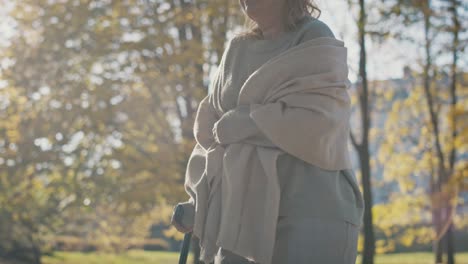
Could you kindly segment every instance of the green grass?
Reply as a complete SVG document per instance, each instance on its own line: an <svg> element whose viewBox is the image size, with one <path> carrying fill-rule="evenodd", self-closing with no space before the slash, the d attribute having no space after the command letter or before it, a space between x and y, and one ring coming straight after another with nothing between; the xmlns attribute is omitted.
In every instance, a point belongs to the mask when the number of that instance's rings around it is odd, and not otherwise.
<svg viewBox="0 0 468 264"><path fill-rule="evenodd" d="M434 259L434 255L431 253L422 252L420 253L405 253L389 254L377 255L375 259L375 264L431 264L435 263ZM459 253L455 256L456 264L468 264L468 253ZM360 264L360 257L358 257L356 263Z"/></svg>
<svg viewBox="0 0 468 264"><path fill-rule="evenodd" d="M179 252L154 252L138 250L131 250L127 252L119 255L103 253L98 253L62 252L58 252L54 253L54 256L43 256L43 264L173 264L171 263L177 264L178 262ZM191 262L191 256L187 259Z"/></svg>
<svg viewBox="0 0 468 264"><path fill-rule="evenodd" d="M178 264L178 252L150 252L138 250L133 250L126 253L119 255L100 253L89 253L67 252L56 252L53 257L47 256L43 257L43 263L46 264ZM394 254L376 255L375 264L433 264L433 257L432 253L403 253L399 254ZM468 264L468 253L458 253L456 256L456 264ZM356 263L361 264L359 256ZM192 263L191 255L189 257L189 263Z"/></svg>

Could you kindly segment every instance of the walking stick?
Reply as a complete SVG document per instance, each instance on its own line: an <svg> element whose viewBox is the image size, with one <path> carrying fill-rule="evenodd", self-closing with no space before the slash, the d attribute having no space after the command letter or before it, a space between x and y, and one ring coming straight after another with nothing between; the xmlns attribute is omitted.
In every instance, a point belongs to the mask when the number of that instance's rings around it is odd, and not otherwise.
<svg viewBox="0 0 468 264"><path fill-rule="evenodd" d="M185 233L184 238L184 239L181 250L179 260L179 264L186 264L189 251L191 238L192 236L192 232ZM184 213L183 206L179 205L175 207L174 218L178 223L179 223L183 222L181 220Z"/></svg>
<svg viewBox="0 0 468 264"><path fill-rule="evenodd" d="M179 264L186 264L189 251L190 242L191 240L192 232L190 232L185 234L183 243L181 251L179 260Z"/></svg>

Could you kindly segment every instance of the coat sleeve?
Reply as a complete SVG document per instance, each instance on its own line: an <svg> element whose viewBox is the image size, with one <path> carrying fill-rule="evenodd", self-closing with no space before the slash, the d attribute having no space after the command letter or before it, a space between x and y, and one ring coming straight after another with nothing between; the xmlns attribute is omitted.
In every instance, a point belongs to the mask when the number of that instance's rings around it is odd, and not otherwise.
<svg viewBox="0 0 468 264"><path fill-rule="evenodd" d="M202 99L199 104L195 118L193 130L194 136L197 142L201 146L207 151L211 145L215 142L212 130L215 122L218 120L218 116L215 110L211 104L210 99L211 93L210 93Z"/></svg>
<svg viewBox="0 0 468 264"><path fill-rule="evenodd" d="M187 194L189 194L189 200L182 203L185 211L191 212L192 213L183 216L183 222L186 224L192 223L193 219L193 212L196 206L196 197L195 186L200 180L205 169L205 162L206 152L215 141L212 132L212 128L214 124L218 119L218 116L210 102L211 93L208 93L200 102L195 117L193 131L196 143L188 160L185 173L185 177L184 188Z"/></svg>
<svg viewBox="0 0 468 264"><path fill-rule="evenodd" d="M234 42L236 42L236 38L232 38L227 43L227 45L222 55L221 60L216 73L214 77L211 79L209 87L207 96L199 103L199 107L195 118L194 129L194 135L198 143L207 151L215 141L213 134L213 129L214 123L220 119L220 117L216 111L213 106L214 98L214 92L222 84L220 83L224 78L225 64L229 61L231 56L231 52Z"/></svg>
<svg viewBox="0 0 468 264"><path fill-rule="evenodd" d="M206 155L206 150L198 143L196 143L192 151L188 161L185 173L184 189L189 196L189 199L176 205L182 205L184 210L180 224L186 227L193 227L195 222L195 213L197 206L197 196L204 195L197 192L197 184L202 184L201 188L206 186L203 184L207 181L201 181L205 169L206 163L205 159Z"/></svg>

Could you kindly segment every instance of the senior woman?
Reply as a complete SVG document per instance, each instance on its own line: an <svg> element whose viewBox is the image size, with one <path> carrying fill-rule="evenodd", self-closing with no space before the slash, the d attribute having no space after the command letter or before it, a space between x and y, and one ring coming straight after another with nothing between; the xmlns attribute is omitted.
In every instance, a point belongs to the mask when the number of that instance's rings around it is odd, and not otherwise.
<svg viewBox="0 0 468 264"><path fill-rule="evenodd" d="M215 228L221 221L219 217L201 218L195 226L207 221L206 230L214 229L211 236L199 234L219 246L213 264L233 264L252 263L271 264L259 261L267 258L273 264L308 264L312 263L341 264L354 264L356 259L358 235L364 209L361 195L349 162L346 143L349 112L347 95L332 76L341 71L327 65L334 65L317 54L317 59L306 60L305 68L318 69L313 78L306 79L304 74L296 77L290 86L298 88L301 81L309 80L304 86L317 86L315 97L310 97L305 93L287 93L285 88L267 110L254 112L264 106L261 99L251 104L239 104L241 97L247 98L250 91L277 87L245 87L247 82L258 84L267 84L255 80L255 76L263 76L271 82L272 78L280 79L295 75L280 71L262 75L266 66L289 62L278 56L296 48L296 55L312 41L317 41L315 50L328 43L333 44L323 48L329 51L343 52L334 46L335 36L325 23L310 14L315 10L320 11L316 5L307 0L238 0L243 12L252 23L249 30L231 39L223 55L218 72L211 84L209 94L200 104L196 119L211 119L205 115L210 115L212 120L205 125L195 124L194 130L197 141L209 155L223 157L210 165L200 159L189 164L187 172L197 165L206 178L205 190L200 187L197 195L189 187L186 179L186 189L192 196L191 201L183 203L185 214L183 219L178 222L172 219L172 224L183 233L194 231L194 215L214 215L223 209L224 222L231 220L228 227ZM275 160L277 180L281 194L278 209L266 198L264 209L248 192L234 188L254 189L261 194L261 179L260 167L265 167L265 153L257 172L248 176L245 185L236 185L227 178L213 191L217 185L215 177L210 178L207 174L221 174L227 171L242 172L244 168L229 165L234 163L253 166L255 156L246 156L256 152L242 152L242 146L246 144L254 145L259 154L274 149L282 150ZM254 210L277 216L273 241L273 253L271 258L256 257L266 242L249 244L256 236L261 236L261 225L251 229L239 226L255 225L260 219L244 219L254 214ZM287 123L287 109L292 113L302 111L303 116L315 114L320 109L345 109L340 114L340 124L333 124L336 131L325 131L332 122L322 117L315 119L301 119L299 114L292 115ZM228 194L232 196L228 200L244 199L244 206L257 203L257 207L242 210L242 224L235 222L235 214L226 211L236 211L235 207L223 208L230 203L217 198ZM310 142L316 143L317 149L311 149L307 143L290 146L285 142L294 142L289 137L309 134L302 129L310 129ZM328 149L321 146L327 133L340 136L339 140L328 142ZM336 105L326 105L329 99L339 93ZM206 207L196 206L194 196L200 201L208 201ZM223 163L227 167L216 171L214 163ZM192 186L201 186L202 178L197 178ZM268 122L273 122L271 131L265 128ZM341 68L347 62L342 55L341 60ZM316 127L310 124L309 120L317 120ZM337 153L328 153L331 149L338 149ZM212 148L217 144L226 148ZM217 212L207 208L221 208ZM269 97L275 97L274 93L268 92ZM274 124L275 120L281 120L281 124ZM223 229L237 230L230 233ZM297 71L305 67L297 66ZM207 248L203 253L209 255ZM277 81L285 87L284 82ZM227 175L240 177L244 175Z"/></svg>

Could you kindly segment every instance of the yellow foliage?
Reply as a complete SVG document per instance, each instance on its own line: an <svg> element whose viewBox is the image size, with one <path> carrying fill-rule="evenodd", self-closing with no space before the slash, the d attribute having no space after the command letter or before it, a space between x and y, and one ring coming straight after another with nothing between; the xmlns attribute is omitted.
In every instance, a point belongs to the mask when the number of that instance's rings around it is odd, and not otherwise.
<svg viewBox="0 0 468 264"><path fill-rule="evenodd" d="M412 190L415 186L415 183L408 177L404 177L406 178L399 178L398 181L400 188L400 189L403 193L407 193Z"/></svg>
<svg viewBox="0 0 468 264"><path fill-rule="evenodd" d="M389 89L384 92L384 96L385 100L389 101L393 98L394 92L394 90L390 89Z"/></svg>
<svg viewBox="0 0 468 264"><path fill-rule="evenodd" d="M364 238L362 234L363 233L360 233L358 238L357 249L358 252L362 252L364 247Z"/></svg>
<svg viewBox="0 0 468 264"><path fill-rule="evenodd" d="M395 180L400 181L409 177L414 171L415 166L417 162L414 156L408 153L401 153L397 154L395 153L390 155L388 159L384 162L384 179L387 181L391 181ZM407 182L398 182L408 185L410 184Z"/></svg>
<svg viewBox="0 0 468 264"><path fill-rule="evenodd" d="M400 240L401 244L407 247L411 246L413 243L415 239L415 237L411 230L407 230L400 238Z"/></svg>
<svg viewBox="0 0 468 264"><path fill-rule="evenodd" d="M371 141L375 140L375 137L378 135L379 131L377 128L370 128L369 133L369 137Z"/></svg>
<svg viewBox="0 0 468 264"><path fill-rule="evenodd" d="M381 254L389 252L394 251L395 247L395 245L394 241L388 240L378 240L376 241L375 250L377 254Z"/></svg>
<svg viewBox="0 0 468 264"><path fill-rule="evenodd" d="M351 105L355 105L357 102L357 95L354 93L352 93L350 97L351 101Z"/></svg>
<svg viewBox="0 0 468 264"><path fill-rule="evenodd" d="M177 240L183 240L185 234L179 231L173 226L172 225L167 229L163 230L163 233L165 237L171 238L171 237Z"/></svg>

